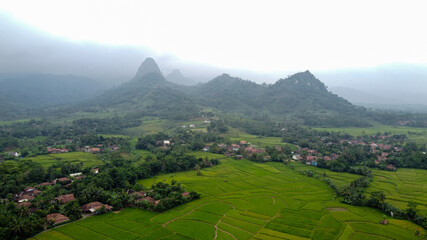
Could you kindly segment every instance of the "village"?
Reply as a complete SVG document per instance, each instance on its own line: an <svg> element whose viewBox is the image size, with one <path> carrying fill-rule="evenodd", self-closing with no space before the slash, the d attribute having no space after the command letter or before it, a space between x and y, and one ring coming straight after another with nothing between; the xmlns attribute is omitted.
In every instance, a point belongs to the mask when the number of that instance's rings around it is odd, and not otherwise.
<svg viewBox="0 0 427 240"><path fill-rule="evenodd" d="M59 204L61 209L67 204L73 203L79 209L74 209L74 213L78 216L69 216L56 212L51 212L47 214L45 218L46 222L45 228L49 228L56 226L75 220L93 215L96 215L112 211L114 209L121 210L99 201L93 201L80 206L78 204L78 200L73 193L71 193L60 195L50 201L50 204ZM41 196L45 193L40 189L49 190L49 187L57 186L61 189L69 189L66 191L71 191L71 186L87 177L80 172L70 174L69 177L64 177L55 179L50 182L45 182L35 185L35 187L28 186L21 192L14 195L13 198L18 208L28 209L30 214L34 214L43 209L39 208L43 205L42 200L39 196ZM157 195L156 188L145 191L143 190L137 191L132 189L128 189L121 194L128 196L130 204L129 206L134 206L152 210L159 210L156 208L160 203L164 204L168 200L168 197ZM198 193L185 191L180 187L173 190L179 190L181 198L187 201L191 199L200 197L196 194ZM91 173L95 175L99 173L99 168L91 169ZM166 184L160 187L164 188L170 187ZM158 196L157 200L152 196Z"/></svg>

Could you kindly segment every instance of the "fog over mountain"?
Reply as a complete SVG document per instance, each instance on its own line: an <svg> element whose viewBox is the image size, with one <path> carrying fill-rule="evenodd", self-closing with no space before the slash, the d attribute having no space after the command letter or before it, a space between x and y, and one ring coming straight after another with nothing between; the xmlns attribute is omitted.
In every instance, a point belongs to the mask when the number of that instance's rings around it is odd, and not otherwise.
<svg viewBox="0 0 427 240"><path fill-rule="evenodd" d="M50 74L70 74L89 77L100 82L106 87L115 86L132 78L133 71L141 64L141 60L149 56L154 57L161 67L161 71L166 74L166 78L172 82L184 85L193 85L199 82L206 82L223 73L227 73L257 82L274 83L278 78L283 78L296 72L283 65L283 72L256 72L245 69L231 69L214 67L207 64L184 61L175 56L165 53L158 53L148 48L117 45L106 45L90 42L84 42L72 41L65 38L54 36L36 29L29 25L14 19L11 15L0 11L0 31L7 34L0 35L0 80L17 77L21 77L35 73ZM299 71L309 70L326 84L332 92L337 91L336 93L354 103L377 103L380 98L382 103L419 104L425 104L427 100L427 67L421 65L401 64L397 63L362 69L350 69L327 71L312 70L308 67ZM351 94L347 91L340 91L335 87L354 89ZM355 92L362 92L367 94L355 94ZM179 72L173 70L179 68Z"/></svg>

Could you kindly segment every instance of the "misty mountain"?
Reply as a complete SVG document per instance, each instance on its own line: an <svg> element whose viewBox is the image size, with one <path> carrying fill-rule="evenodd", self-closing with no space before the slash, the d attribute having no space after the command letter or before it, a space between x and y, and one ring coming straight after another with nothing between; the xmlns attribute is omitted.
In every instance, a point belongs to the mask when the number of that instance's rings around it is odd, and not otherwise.
<svg viewBox="0 0 427 240"><path fill-rule="evenodd" d="M54 105L68 103L90 98L105 89L102 85L91 79L83 76L67 75L37 74L29 75L29 76L7 79L0 82L0 94L7 97L9 101L14 103L19 106L25 106L30 108L35 107Z"/></svg>
<svg viewBox="0 0 427 240"><path fill-rule="evenodd" d="M225 110L251 109L256 111L283 115L284 114L312 111L333 111L338 112L354 110L354 106L347 101L327 91L325 85L308 71L292 75L285 79L280 79L274 84L266 85L262 85L249 81L231 77L227 74L222 75L205 84L201 84L193 89L193 94L198 97L203 104Z"/></svg>
<svg viewBox="0 0 427 240"><path fill-rule="evenodd" d="M202 83L195 86L186 87L172 83L166 80L153 59L147 58L139 68L133 79L115 88L106 91L86 104L92 106L98 106L109 111L130 112L146 112L163 116L172 116L180 118L195 115L202 107L210 107L228 114L240 114L251 116L266 114L281 119L285 116L290 116L314 125L327 125L327 121L333 121L338 125L367 125L360 117L363 111L346 100L328 91L324 84L308 71L295 74L270 85L257 83L223 74L206 83Z"/></svg>
<svg viewBox="0 0 427 240"><path fill-rule="evenodd" d="M148 112L154 114L176 118L181 118L190 116L199 111L197 104L188 96L179 90L180 87L166 80L155 61L148 57L141 65L133 78L129 81L124 83L117 87L106 91L97 97L89 101L87 105L94 105L99 106L105 109L110 109L121 112Z"/></svg>
<svg viewBox="0 0 427 240"><path fill-rule="evenodd" d="M178 69L174 69L171 73L166 76L166 79L170 82L177 84L188 86L192 86L197 84L197 82L193 80L182 75L181 71Z"/></svg>

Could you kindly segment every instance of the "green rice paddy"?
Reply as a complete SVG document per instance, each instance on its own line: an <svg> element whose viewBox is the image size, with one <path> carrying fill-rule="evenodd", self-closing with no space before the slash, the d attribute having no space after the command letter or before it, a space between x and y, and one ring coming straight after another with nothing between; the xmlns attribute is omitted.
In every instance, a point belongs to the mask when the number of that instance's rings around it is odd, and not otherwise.
<svg viewBox="0 0 427 240"><path fill-rule="evenodd" d="M380 225L384 215L375 209L345 205L336 200L330 187L317 179L304 176L281 163L256 163L245 160L231 160L219 155L209 154L209 157L222 158L222 163L214 167L202 169L202 175L198 176L195 171L191 171L161 175L153 178L141 180L140 183L148 187L157 182L169 182L174 179L183 184L189 190L201 193L202 198L163 213L158 213L132 208L126 209L120 212L91 217L47 231L32 238L40 240L45 239L266 239L326 239L416 239L414 234L417 230L426 235L425 230L409 221L389 219L389 225ZM357 177L350 174L340 179L343 183Z"/></svg>
<svg viewBox="0 0 427 240"><path fill-rule="evenodd" d="M373 180L368 191L383 191L386 195L387 199L386 201L395 206L401 209L406 209L408 202L413 201L411 202L417 203L417 208L422 214L427 215L427 171L422 169L408 169L400 168L394 172L389 171L373 170Z"/></svg>
<svg viewBox="0 0 427 240"><path fill-rule="evenodd" d="M101 165L104 163L100 160L99 160L95 154L83 152L71 152L67 153L51 154L43 155L39 155L35 157L29 157L23 158L24 161L29 160L39 163L44 167L46 168L54 164L63 163L71 163L73 164L83 162L85 168L86 167L92 167Z"/></svg>

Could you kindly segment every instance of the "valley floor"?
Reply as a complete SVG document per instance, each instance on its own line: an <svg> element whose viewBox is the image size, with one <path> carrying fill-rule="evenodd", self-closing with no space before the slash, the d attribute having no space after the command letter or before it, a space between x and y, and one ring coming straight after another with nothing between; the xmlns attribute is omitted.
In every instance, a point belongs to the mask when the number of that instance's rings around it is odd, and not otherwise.
<svg viewBox="0 0 427 240"><path fill-rule="evenodd" d="M334 199L334 193L327 185L316 179L303 176L281 163L256 163L245 160L233 160L217 155L223 161L219 166L203 169L200 177L193 171L162 175L140 181L145 187L160 181L170 182L174 178L188 189L202 194L201 199L197 200L163 213L158 213L132 208L125 209L118 213L110 213L88 218L47 231L32 238L37 240L52 239L241 239L371 239L416 239L414 233L418 230L422 235L426 233L424 229L408 221L389 219L387 225L379 224L384 216L380 211L368 208L345 205ZM347 181L344 177L340 181ZM214 155L206 153L211 157Z"/></svg>

